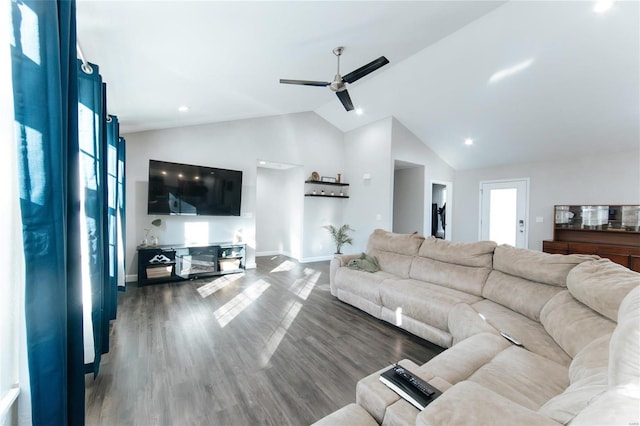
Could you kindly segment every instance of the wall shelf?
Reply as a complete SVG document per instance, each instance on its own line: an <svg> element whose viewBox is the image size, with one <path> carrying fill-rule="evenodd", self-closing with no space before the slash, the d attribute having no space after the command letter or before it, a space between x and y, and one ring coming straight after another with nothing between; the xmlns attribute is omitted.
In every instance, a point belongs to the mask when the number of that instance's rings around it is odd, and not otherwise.
<svg viewBox="0 0 640 426"><path fill-rule="evenodd" d="M306 180L305 183L310 184L323 185L334 186L338 186L347 187L350 185L347 183L327 182L310 180Z"/></svg>
<svg viewBox="0 0 640 426"><path fill-rule="evenodd" d="M305 194L306 197L314 197L333 198L343 198L341 199L349 198L349 196L347 195L340 195L314 194Z"/></svg>
<svg viewBox="0 0 640 426"><path fill-rule="evenodd" d="M337 182L326 182L315 180L306 180L305 184L310 186L305 192L305 197L335 198L339 198L344 199L349 198L349 195L342 189L334 191L332 188L338 187L346 189L349 187L349 183ZM335 194L331 195L332 191Z"/></svg>

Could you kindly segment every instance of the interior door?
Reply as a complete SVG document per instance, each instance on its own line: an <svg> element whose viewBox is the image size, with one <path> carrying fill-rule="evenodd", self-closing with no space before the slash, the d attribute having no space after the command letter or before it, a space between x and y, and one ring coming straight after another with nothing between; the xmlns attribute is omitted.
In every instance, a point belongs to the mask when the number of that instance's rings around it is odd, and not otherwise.
<svg viewBox="0 0 640 426"><path fill-rule="evenodd" d="M480 182L480 198L481 202L480 211L480 240L493 240L499 244L507 244L521 248L527 248L528 242L528 193L529 179L523 179L516 180Z"/></svg>

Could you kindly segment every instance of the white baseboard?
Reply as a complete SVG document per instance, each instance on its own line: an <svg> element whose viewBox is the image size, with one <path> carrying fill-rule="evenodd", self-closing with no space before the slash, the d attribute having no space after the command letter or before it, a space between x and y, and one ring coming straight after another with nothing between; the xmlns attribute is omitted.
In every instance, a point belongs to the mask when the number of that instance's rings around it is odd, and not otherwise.
<svg viewBox="0 0 640 426"><path fill-rule="evenodd" d="M260 252L256 252L255 255L256 257L269 256L274 256L283 254L282 252L278 251L262 251Z"/></svg>
<svg viewBox="0 0 640 426"><path fill-rule="evenodd" d="M137 278L138 278L137 274L133 274L129 275L126 275L125 278L125 282L129 283L130 282L137 282Z"/></svg>
<svg viewBox="0 0 640 426"><path fill-rule="evenodd" d="M306 258L299 260L300 263L309 263L323 261L329 261L333 259L334 255L325 255L327 256L322 256Z"/></svg>

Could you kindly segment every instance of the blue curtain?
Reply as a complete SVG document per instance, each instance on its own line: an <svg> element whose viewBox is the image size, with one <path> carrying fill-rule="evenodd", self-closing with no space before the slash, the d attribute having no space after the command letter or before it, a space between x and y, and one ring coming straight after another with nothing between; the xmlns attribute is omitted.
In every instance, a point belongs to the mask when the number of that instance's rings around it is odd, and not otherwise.
<svg viewBox="0 0 640 426"><path fill-rule="evenodd" d="M119 189L118 176L119 123L117 116L108 116L106 124L107 158L106 176L107 188L107 227L108 279L108 284L105 288L105 296L106 316L107 322L116 318L117 310L118 268L118 240L119 236L118 223L118 203L119 199L118 194ZM103 352L108 352L108 339L106 339L107 347L103 346Z"/></svg>
<svg viewBox="0 0 640 426"><path fill-rule="evenodd" d="M117 158L118 156L117 167L117 254L117 278L118 290L123 291L126 289L125 261L126 234L125 201L125 172L126 150L126 142L123 137L119 137L118 141Z"/></svg>
<svg viewBox="0 0 640 426"><path fill-rule="evenodd" d="M93 344L93 362L86 362L85 372L94 372L94 377L98 375L101 355L109 352L109 333L110 321L116 318L117 308L118 276L124 273L124 266L121 272L118 267L119 263L124 265L123 250L118 251L118 240L121 236L118 227L119 201L124 199L124 194L119 198L119 191L124 191L124 176L118 171L124 168L124 154L119 151L124 149L124 140L120 143L118 118L107 114L106 85L102 80L97 64L89 64L88 68L78 61L78 101L80 161L81 165L80 176L84 198L81 210L83 247L83 279L85 290L91 292L91 313Z"/></svg>
<svg viewBox="0 0 640 426"><path fill-rule="evenodd" d="M97 65L91 64L85 68L79 59L77 63L78 81L78 119L80 159L80 183L82 194L81 214L83 283L85 292L91 292L91 316L94 345L92 362L87 362L87 372L92 371L97 375L103 347L103 340L108 340L108 317L105 322L105 287L108 283L108 268L106 244L107 224L105 217L105 201L107 192L105 159L106 155L106 132L105 89Z"/></svg>
<svg viewBox="0 0 640 426"><path fill-rule="evenodd" d="M12 74L14 90L15 116L19 132L18 162L25 259L25 307L27 347L33 423L45 425L84 424L84 395L81 270L79 262L80 252L78 156L76 40L75 1L54 1L22 0L12 2L12 28L15 44L12 48Z"/></svg>

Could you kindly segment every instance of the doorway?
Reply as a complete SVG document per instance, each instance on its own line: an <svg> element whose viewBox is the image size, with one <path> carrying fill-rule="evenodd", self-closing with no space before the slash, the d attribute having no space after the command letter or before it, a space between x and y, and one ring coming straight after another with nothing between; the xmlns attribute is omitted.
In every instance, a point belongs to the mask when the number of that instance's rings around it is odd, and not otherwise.
<svg viewBox="0 0 640 426"><path fill-rule="evenodd" d="M441 239L451 240L452 194L452 183L444 181L432 181L431 183L430 230L430 235L434 236Z"/></svg>
<svg viewBox="0 0 640 426"><path fill-rule="evenodd" d="M528 248L528 208L529 178L509 180L480 182L480 240L489 240L494 241L498 244L506 244L520 248Z"/></svg>
<svg viewBox="0 0 640 426"><path fill-rule="evenodd" d="M425 167L421 165L395 160L394 165L393 204L393 220L392 231L396 233L409 234L415 232L422 234L425 232L425 210L424 206L425 194Z"/></svg>

